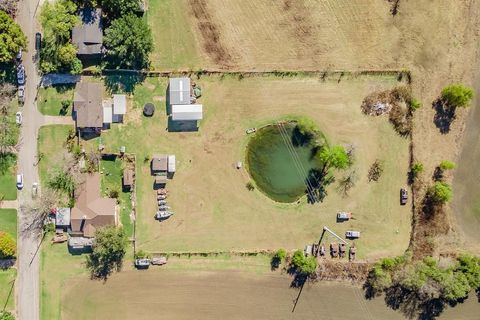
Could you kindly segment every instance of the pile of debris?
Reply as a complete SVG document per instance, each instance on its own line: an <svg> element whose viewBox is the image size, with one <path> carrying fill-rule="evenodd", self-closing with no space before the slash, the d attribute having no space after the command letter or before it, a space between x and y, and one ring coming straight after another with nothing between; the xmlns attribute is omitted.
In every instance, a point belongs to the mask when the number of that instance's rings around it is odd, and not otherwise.
<svg viewBox="0 0 480 320"><path fill-rule="evenodd" d="M383 114L389 113L392 108L391 90L385 90L387 91L374 92L367 96L362 103L361 108L363 112L368 115L375 116L379 116Z"/></svg>

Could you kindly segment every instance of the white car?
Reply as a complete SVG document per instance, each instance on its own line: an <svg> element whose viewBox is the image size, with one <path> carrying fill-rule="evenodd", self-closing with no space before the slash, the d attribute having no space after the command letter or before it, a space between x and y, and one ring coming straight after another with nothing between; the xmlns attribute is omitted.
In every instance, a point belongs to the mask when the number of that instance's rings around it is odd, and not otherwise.
<svg viewBox="0 0 480 320"><path fill-rule="evenodd" d="M22 124L23 116L22 118L22 114L20 111L16 113L16 123L17 125L21 125Z"/></svg>
<svg viewBox="0 0 480 320"><path fill-rule="evenodd" d="M25 100L25 87L23 86L19 86L18 89L18 99L19 103L23 104Z"/></svg>
<svg viewBox="0 0 480 320"><path fill-rule="evenodd" d="M24 188L23 180L23 174L17 174L16 183L16 185L19 190Z"/></svg>

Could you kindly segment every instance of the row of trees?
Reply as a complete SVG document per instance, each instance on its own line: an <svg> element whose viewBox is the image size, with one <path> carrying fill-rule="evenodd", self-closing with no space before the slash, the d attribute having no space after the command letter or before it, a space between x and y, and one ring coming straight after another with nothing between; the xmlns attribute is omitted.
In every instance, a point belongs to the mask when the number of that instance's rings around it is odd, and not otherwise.
<svg viewBox="0 0 480 320"><path fill-rule="evenodd" d="M387 258L383 259L374 265L369 274L367 282L367 286L370 295L377 295L383 292L390 294L394 294L413 295L419 300L417 306L421 306L435 299L445 303L450 303L458 301L467 297L470 291L480 288L480 258L465 254L457 257L446 266L440 266L439 261L431 257L427 257L422 260L413 262L410 257L404 256L393 258ZM409 300L404 297L397 297L396 303L401 303Z"/></svg>

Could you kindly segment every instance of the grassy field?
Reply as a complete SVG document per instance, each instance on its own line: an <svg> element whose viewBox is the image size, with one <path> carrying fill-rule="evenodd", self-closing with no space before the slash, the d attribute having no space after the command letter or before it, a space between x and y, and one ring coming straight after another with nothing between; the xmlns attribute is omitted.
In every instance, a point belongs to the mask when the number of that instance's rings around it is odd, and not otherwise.
<svg viewBox="0 0 480 320"><path fill-rule="evenodd" d="M116 157L114 160L101 160L100 165L100 169L102 173L102 191L104 196L108 196L110 190L115 190L119 191L119 197L118 197L120 209L120 219L123 226L126 232L129 237L133 236L133 224L130 218L130 214L132 209L131 196L131 192L122 192L122 180L123 174L122 161Z"/></svg>
<svg viewBox="0 0 480 320"><path fill-rule="evenodd" d="M194 32L189 24L188 2L188 0L151 0L146 15L149 24L152 30L154 41L155 49L151 56L153 66L157 69L176 69L187 68L198 69L202 60L195 38Z"/></svg>
<svg viewBox="0 0 480 320"><path fill-rule="evenodd" d="M64 125L48 125L40 128L38 142L38 151L42 156L38 166L39 166L39 174L41 183L46 183L47 181L49 170L59 164L65 151L65 144L69 130L74 128L72 126Z"/></svg>
<svg viewBox="0 0 480 320"><path fill-rule="evenodd" d="M5 310L13 311L15 307L15 300L14 283L16 276L16 269L11 268L5 270L0 268L0 307L2 311L5 306Z"/></svg>
<svg viewBox="0 0 480 320"><path fill-rule="evenodd" d="M6 232L10 234L15 238L17 237L17 211L14 209L0 209L0 231L2 231Z"/></svg>
<svg viewBox="0 0 480 320"><path fill-rule="evenodd" d="M40 88L38 92L38 107L40 112L45 115L59 116L60 115L72 115L72 108L71 104L67 109L62 109L62 101L72 101L73 99L74 86L67 85L69 86L56 86L44 88Z"/></svg>
<svg viewBox="0 0 480 320"><path fill-rule="evenodd" d="M41 257L40 286L41 290L40 301L40 316L42 320L53 319L64 319L61 315L62 305L61 299L65 292L65 286L73 279L80 276L89 279L87 272L83 264L85 257L80 255L75 256L68 253L66 244L51 245L49 241L44 241L41 250ZM46 240L52 237L47 235Z"/></svg>
<svg viewBox="0 0 480 320"><path fill-rule="evenodd" d="M231 77L203 77L197 81L203 88L204 95L199 101L204 104L204 116L198 132L168 132L164 98L161 94L166 85L166 79L149 79L147 83L135 89L132 105L140 106L147 101L158 100L156 115L151 118L143 118L140 108L132 108L122 125L114 125L100 137L108 150L115 151L123 144L141 160L156 153L176 154L177 159L177 173L167 186L170 191L168 201L176 215L161 224L153 220L156 204L148 162L140 161L137 170L137 233L139 247L151 251L192 251L276 249L281 246L289 249L302 248L305 244L317 241L324 224L341 234L348 229L362 230L362 239L357 242L360 257L372 258L387 254L401 254L408 245L410 226L410 212L408 206L400 207L398 203L398 189L405 185L408 168L408 140L398 136L385 118L372 118L363 115L360 110L361 101L370 91L395 85L395 79L366 77L341 81L321 81L316 78L284 78L266 77L238 79ZM329 186L327 199L322 203L312 206L303 201L295 205L276 204L257 191L249 192L244 185L250 180L246 171L234 169L234 163L245 158L244 149L248 139L244 132L246 128L269 123L275 120L303 115L313 118L331 142L354 146L356 151L354 168L360 178L348 198L343 198L336 190L337 183ZM366 175L369 167L378 158L385 162L385 172L378 183L368 183ZM348 210L354 213L355 219L343 224L335 224L335 215L338 210ZM97 147L98 141L91 140L84 144Z"/></svg>
<svg viewBox="0 0 480 320"><path fill-rule="evenodd" d="M4 200L14 200L17 198L16 177L16 160L11 159L13 161L8 161L10 165L4 174L0 174L0 197Z"/></svg>

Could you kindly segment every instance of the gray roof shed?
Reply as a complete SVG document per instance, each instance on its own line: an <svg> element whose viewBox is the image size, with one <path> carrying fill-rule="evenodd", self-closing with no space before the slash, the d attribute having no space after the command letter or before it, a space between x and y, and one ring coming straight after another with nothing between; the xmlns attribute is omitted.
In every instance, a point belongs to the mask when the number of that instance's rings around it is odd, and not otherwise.
<svg viewBox="0 0 480 320"><path fill-rule="evenodd" d="M169 105L181 105L190 104L191 100L191 89L190 78L169 78Z"/></svg>

